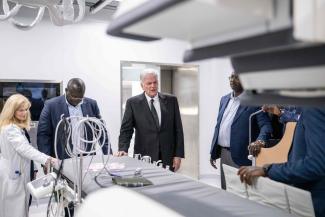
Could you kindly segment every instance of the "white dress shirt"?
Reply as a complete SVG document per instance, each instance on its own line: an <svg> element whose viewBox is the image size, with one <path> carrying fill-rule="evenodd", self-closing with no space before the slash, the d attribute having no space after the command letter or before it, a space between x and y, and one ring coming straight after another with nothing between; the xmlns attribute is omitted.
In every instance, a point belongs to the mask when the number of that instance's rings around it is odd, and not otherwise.
<svg viewBox="0 0 325 217"><path fill-rule="evenodd" d="M218 140L218 144L223 147L230 147L231 129L232 124L235 116L239 107L240 103L240 101L239 96L235 97L233 96L233 92L232 94L228 104L224 112L220 126L219 131Z"/></svg>
<svg viewBox="0 0 325 217"><path fill-rule="evenodd" d="M71 117L80 117L80 119L78 118L71 118L72 131L72 135L71 139L72 139L73 148L75 151L75 145L77 145L77 141L80 139L76 137L80 134L78 134L74 133L74 130L78 122L82 117L83 119L83 113L81 107L81 106L83 103L83 101L81 101L78 105L74 106L69 103L66 98L66 103L68 107L69 115ZM80 136L83 138L84 134L83 129ZM84 148L83 145L85 144L81 143L79 148Z"/></svg>
<svg viewBox="0 0 325 217"><path fill-rule="evenodd" d="M156 96L152 98L145 93L146 98L150 109L151 107L151 99L154 99L154 102L153 102L155 109L156 109L159 121L159 125L161 125L161 111L159 99L158 94L156 94Z"/></svg>

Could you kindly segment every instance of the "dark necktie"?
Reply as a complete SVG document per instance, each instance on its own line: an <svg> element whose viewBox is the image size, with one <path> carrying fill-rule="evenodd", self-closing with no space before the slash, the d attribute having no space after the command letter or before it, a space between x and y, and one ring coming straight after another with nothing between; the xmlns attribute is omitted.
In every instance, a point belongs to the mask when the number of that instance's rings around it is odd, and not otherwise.
<svg viewBox="0 0 325 217"><path fill-rule="evenodd" d="M157 127L159 128L159 120L157 112L154 106L154 99L152 99L150 100L151 104L150 109L154 119Z"/></svg>

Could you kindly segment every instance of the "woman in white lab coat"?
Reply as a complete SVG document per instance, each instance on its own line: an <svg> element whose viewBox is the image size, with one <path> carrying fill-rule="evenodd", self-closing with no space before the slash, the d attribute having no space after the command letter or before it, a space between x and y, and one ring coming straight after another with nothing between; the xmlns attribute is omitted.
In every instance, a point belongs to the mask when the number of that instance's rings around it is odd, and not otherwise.
<svg viewBox="0 0 325 217"><path fill-rule="evenodd" d="M32 160L44 165L55 164L57 160L40 152L31 146L28 141L23 130L24 129L29 129L30 123L30 114L29 109L31 105L28 99L22 95L18 94L14 94L8 98L0 115L0 149L1 153L0 162L0 217L28 217L28 209L29 193L27 192L26 185L30 180L30 164Z"/></svg>

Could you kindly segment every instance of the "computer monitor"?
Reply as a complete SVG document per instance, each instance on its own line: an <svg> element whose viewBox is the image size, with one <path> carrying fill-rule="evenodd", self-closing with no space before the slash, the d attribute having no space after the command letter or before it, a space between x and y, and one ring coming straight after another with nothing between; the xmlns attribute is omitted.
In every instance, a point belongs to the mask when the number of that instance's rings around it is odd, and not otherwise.
<svg viewBox="0 0 325 217"><path fill-rule="evenodd" d="M44 106L45 100L58 96L62 95L62 81L37 80L0 80L0 113L7 98L13 94L18 93L22 94L30 100L31 104L31 109L30 107L32 121L38 121L41 112Z"/></svg>

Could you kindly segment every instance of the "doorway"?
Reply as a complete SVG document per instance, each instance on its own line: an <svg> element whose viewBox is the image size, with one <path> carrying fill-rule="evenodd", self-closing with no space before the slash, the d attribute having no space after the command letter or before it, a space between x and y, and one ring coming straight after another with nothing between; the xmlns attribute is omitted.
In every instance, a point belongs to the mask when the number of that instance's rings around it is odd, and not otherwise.
<svg viewBox="0 0 325 217"><path fill-rule="evenodd" d="M147 68L151 68L156 70L158 74L159 86L159 91L165 93L173 94L177 97L179 105L183 127L185 152L185 159L183 159L179 173L198 179L199 175L199 98L198 75L199 69L197 65L183 64L181 65L175 64L151 63L145 62L121 61L121 101L122 119L124 112L127 99L131 97L142 93L143 92L140 85L140 75L143 70ZM128 154L133 157L133 150L134 138L132 138Z"/></svg>

